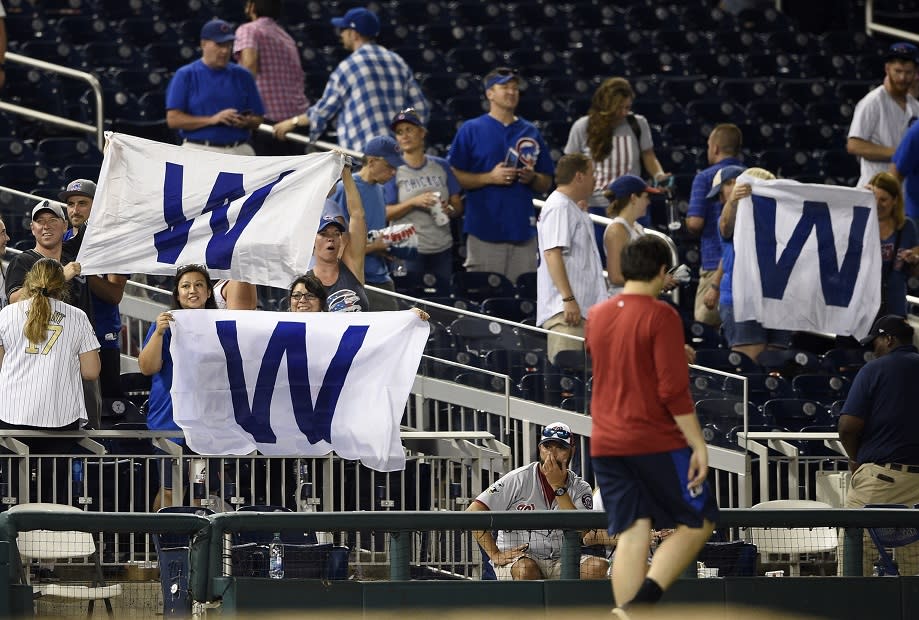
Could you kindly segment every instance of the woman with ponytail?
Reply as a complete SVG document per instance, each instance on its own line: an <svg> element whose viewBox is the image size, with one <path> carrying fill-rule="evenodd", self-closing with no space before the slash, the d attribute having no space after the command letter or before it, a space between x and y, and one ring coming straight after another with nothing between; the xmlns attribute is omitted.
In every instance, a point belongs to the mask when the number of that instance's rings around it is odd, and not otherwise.
<svg viewBox="0 0 919 620"><path fill-rule="evenodd" d="M0 400L0 428L10 429L69 430L78 428L86 422L87 414L82 393L81 379L95 380L100 373L99 343L84 311L63 302L68 286L61 263L48 257L37 261L26 275L20 300L0 310L0 383L3 387L3 396Z"/></svg>

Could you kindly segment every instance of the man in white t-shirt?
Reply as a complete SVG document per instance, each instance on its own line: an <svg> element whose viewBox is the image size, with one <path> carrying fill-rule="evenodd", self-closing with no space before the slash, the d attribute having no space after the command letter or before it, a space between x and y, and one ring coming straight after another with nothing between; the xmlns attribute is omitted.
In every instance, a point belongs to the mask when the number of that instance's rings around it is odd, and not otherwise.
<svg viewBox="0 0 919 620"><path fill-rule="evenodd" d="M860 176L856 186L864 187L876 173L889 171L893 154L910 125L919 117L919 102L909 92L916 77L919 48L910 43L899 42L890 46L886 58L884 83L871 91L857 104L849 131L846 148L848 152L858 157L860 164Z"/></svg>
<svg viewBox="0 0 919 620"><path fill-rule="evenodd" d="M466 511L513 510L592 510L593 503L591 486L568 469L575 450L571 430L565 423L555 422L544 427L539 444L539 461L513 470L501 478L478 496L468 507ZM536 580L560 577L563 530L499 530L497 538L489 531L476 531L472 534L487 556L499 580ZM580 563L580 578L585 579L605 578L609 565L605 559L596 556L582 555Z"/></svg>
<svg viewBox="0 0 919 620"><path fill-rule="evenodd" d="M537 229L540 259L537 269L537 301L536 324L552 332L583 337L585 318L590 307L607 298L607 289L600 256L594 240L592 223L587 212L587 202L593 190L595 179L594 167L590 158L583 154L576 153L563 156L556 167L557 188L547 199L537 222ZM583 350L583 342L550 334L547 341L549 362L554 362L556 354L562 350Z"/></svg>

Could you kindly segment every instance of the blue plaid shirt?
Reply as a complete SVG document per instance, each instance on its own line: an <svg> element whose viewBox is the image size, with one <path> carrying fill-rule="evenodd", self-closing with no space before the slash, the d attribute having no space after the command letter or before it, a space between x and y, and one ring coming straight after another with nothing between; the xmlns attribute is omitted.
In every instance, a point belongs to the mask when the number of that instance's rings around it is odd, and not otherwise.
<svg viewBox="0 0 919 620"><path fill-rule="evenodd" d="M390 120L404 108L414 107L423 120L427 120L428 104L410 68L399 55L375 44L368 43L361 46L338 65L330 76L321 99L308 109L311 126L310 137L317 140L328 124L337 114L338 145L348 149L362 151L364 144L373 137L390 134Z"/></svg>

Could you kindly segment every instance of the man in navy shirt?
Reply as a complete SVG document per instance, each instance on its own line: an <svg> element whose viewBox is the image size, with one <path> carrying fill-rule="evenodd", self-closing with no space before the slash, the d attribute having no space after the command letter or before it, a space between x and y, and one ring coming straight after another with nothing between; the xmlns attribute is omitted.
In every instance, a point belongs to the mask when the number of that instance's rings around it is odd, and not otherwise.
<svg viewBox="0 0 919 620"><path fill-rule="evenodd" d="M887 315L877 319L867 337L860 342L864 346L871 345L877 358L864 366L854 380L838 423L839 435L849 457L850 483L846 501L846 508L858 508L867 504L892 503L912 506L919 502L919 417L914 410L919 399L919 351L913 344L913 329L902 315ZM910 545L899 549L897 558L901 575L919 574L919 555ZM866 537L863 571L868 575L877 553Z"/></svg>
<svg viewBox="0 0 919 620"><path fill-rule="evenodd" d="M242 155L256 155L248 141L252 130L257 128L263 120L264 109L254 78L248 70L230 62L234 37L232 26L223 20L215 19L206 23L201 31L202 58L178 69L170 82L166 95L167 125L179 131L184 147Z"/></svg>

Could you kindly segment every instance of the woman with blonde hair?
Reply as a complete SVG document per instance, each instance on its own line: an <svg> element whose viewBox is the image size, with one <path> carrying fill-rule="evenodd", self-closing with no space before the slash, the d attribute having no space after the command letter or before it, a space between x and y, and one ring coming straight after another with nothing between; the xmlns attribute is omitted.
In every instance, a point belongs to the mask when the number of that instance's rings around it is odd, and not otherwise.
<svg viewBox="0 0 919 620"><path fill-rule="evenodd" d="M0 400L0 428L15 429L69 430L78 428L88 420L83 397L81 379L95 380L100 373L99 343L84 311L63 302L68 286L61 263L48 257L37 261L26 275L20 300L0 310L0 385L4 385L4 396Z"/></svg>
<svg viewBox="0 0 919 620"><path fill-rule="evenodd" d="M899 182L891 173L881 172L874 175L868 185L875 195L882 256L882 286L881 304L878 316L889 314L906 315L907 307L906 299L907 281L915 265L919 260L919 240L914 222L905 216L903 191Z"/></svg>

